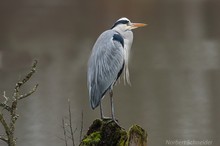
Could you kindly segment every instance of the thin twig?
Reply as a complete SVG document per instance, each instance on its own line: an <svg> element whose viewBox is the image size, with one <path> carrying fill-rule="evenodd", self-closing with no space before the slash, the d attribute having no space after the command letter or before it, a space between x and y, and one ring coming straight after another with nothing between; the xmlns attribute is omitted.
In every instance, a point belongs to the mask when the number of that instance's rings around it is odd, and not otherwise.
<svg viewBox="0 0 220 146"><path fill-rule="evenodd" d="M71 110L70 105L70 101L68 98L68 102L69 114L69 125L71 133L71 135L72 145L75 146L74 134L72 124Z"/></svg>
<svg viewBox="0 0 220 146"><path fill-rule="evenodd" d="M27 93L23 95L20 95L18 99L19 100L20 100L29 96L35 92L38 86L38 84L36 84L33 88L32 90L31 90Z"/></svg>
<svg viewBox="0 0 220 146"><path fill-rule="evenodd" d="M75 135L76 130L77 132L77 127L76 127L73 132Z"/></svg>
<svg viewBox="0 0 220 146"><path fill-rule="evenodd" d="M38 60L34 60L34 62L31 68L31 71L24 77L26 78L24 78L16 84L15 89L15 90L19 91L19 88L25 83L29 80L36 71L36 67L38 62L36 61Z"/></svg>
<svg viewBox="0 0 220 146"><path fill-rule="evenodd" d="M3 107L2 110L6 109L7 111L11 111L10 105L9 107L8 105L4 103L0 103L0 107Z"/></svg>
<svg viewBox="0 0 220 146"><path fill-rule="evenodd" d="M81 117L81 125L80 132L80 136L79 143L82 139L82 135L83 127L83 112L82 110Z"/></svg>
<svg viewBox="0 0 220 146"><path fill-rule="evenodd" d="M6 124L6 120L4 118L2 113L0 113L0 121L2 124L6 132L6 134L8 134L10 130L10 129L7 123Z"/></svg>
<svg viewBox="0 0 220 146"><path fill-rule="evenodd" d="M62 141L65 141L65 139L58 136L55 136ZM68 145L67 144L67 146L68 146Z"/></svg>
<svg viewBox="0 0 220 146"><path fill-rule="evenodd" d="M2 136L0 136L0 140L1 140L7 143L8 141L8 139L6 137Z"/></svg>
<svg viewBox="0 0 220 146"><path fill-rule="evenodd" d="M4 118L2 113L0 113L0 121L4 128L5 132L7 135L8 137L10 133L10 129L5 119Z"/></svg>
<svg viewBox="0 0 220 146"><path fill-rule="evenodd" d="M67 139L66 130L65 125L65 121L63 117L62 120L62 126L64 134L64 137L65 145L68 146Z"/></svg>
<svg viewBox="0 0 220 146"><path fill-rule="evenodd" d="M3 95L4 99L5 97L5 102L3 103L7 104L8 103L8 99L10 99L6 96L6 92L4 90Z"/></svg>
<svg viewBox="0 0 220 146"><path fill-rule="evenodd" d="M17 83L16 84L14 91L14 97L15 99L18 98L18 94L21 86L27 82L32 76L36 71L37 61L38 60L34 60L34 62L31 68L31 71L24 77L26 78L24 78L20 81Z"/></svg>
<svg viewBox="0 0 220 146"><path fill-rule="evenodd" d="M0 103L0 107L4 107L3 108L2 110L6 109L7 111L11 111L11 109L9 105L6 103L8 103L8 99L10 99L6 96L6 92L4 90L3 95L3 96L5 100L4 102Z"/></svg>

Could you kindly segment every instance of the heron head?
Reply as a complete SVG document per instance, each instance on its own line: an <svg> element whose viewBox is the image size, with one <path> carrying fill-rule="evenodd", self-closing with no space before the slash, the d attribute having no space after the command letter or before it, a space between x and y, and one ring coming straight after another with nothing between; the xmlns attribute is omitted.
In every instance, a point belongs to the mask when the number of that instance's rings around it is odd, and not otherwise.
<svg viewBox="0 0 220 146"><path fill-rule="evenodd" d="M142 23L132 23L128 18L124 17L121 18L115 22L115 23L112 27L111 29L118 29L122 31L125 31L134 29L140 27L146 26L146 24Z"/></svg>

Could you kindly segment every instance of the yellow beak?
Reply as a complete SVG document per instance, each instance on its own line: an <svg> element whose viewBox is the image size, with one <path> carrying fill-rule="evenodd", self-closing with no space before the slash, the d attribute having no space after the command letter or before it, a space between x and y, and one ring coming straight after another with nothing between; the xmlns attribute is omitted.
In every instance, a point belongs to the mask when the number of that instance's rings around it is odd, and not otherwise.
<svg viewBox="0 0 220 146"><path fill-rule="evenodd" d="M146 26L148 24L140 23L131 23L130 27L131 25L131 29L133 29Z"/></svg>

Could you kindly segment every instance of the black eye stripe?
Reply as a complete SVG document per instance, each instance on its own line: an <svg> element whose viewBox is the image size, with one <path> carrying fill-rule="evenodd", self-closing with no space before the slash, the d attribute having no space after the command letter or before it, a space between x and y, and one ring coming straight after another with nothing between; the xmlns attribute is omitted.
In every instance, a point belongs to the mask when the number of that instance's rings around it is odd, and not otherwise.
<svg viewBox="0 0 220 146"><path fill-rule="evenodd" d="M120 20L115 23L122 24L126 24L130 21L126 20Z"/></svg>
<svg viewBox="0 0 220 146"><path fill-rule="evenodd" d="M111 28L112 29L119 24L128 24L130 22L127 20L120 20L116 22Z"/></svg>

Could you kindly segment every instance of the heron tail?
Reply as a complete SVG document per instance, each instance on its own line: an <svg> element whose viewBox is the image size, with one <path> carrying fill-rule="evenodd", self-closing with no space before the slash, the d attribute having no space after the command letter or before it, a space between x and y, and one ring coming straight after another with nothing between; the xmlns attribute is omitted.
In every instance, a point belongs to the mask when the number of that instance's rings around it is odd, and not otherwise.
<svg viewBox="0 0 220 146"><path fill-rule="evenodd" d="M92 109L94 109L98 106L99 106L102 94L101 96L100 92L99 92L94 88L96 87L90 87L89 92L89 98L90 104Z"/></svg>

